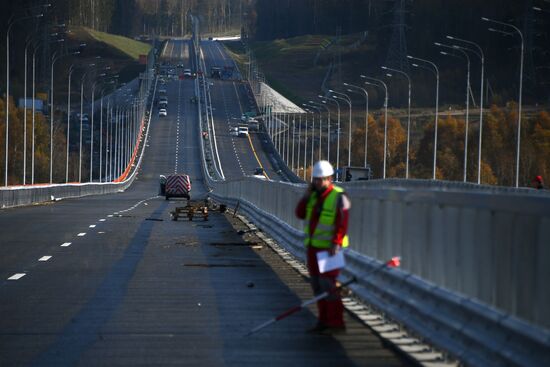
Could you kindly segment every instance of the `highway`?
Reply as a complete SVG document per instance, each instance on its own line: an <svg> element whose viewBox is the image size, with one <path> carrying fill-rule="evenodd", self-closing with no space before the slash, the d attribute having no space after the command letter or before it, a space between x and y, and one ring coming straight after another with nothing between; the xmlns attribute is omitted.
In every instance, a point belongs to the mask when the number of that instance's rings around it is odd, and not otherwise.
<svg viewBox="0 0 550 367"><path fill-rule="evenodd" d="M267 143L268 138L263 132L251 132L249 138L230 136L229 131L230 127L239 125L241 114L250 110L252 106L247 85L241 82L239 73L235 73L232 78L227 80L209 79L211 83L211 95L217 143L221 162L226 179L236 178L253 175L256 168L263 167L268 179L288 181L287 177L281 173L278 167L274 165L273 160L270 156L274 154ZM203 40L201 44L202 56L205 62L207 76L212 66L222 67L227 66L236 68L234 61L228 56L225 50L218 42Z"/></svg>
<svg viewBox="0 0 550 367"><path fill-rule="evenodd" d="M364 325L347 315L348 333L337 337L311 336L303 332L315 322L314 313L309 310L275 325L259 334L244 340L243 335L251 328L311 295L308 283L257 237L240 233L245 227L231 216L212 212L208 222L170 221L168 212L182 202L166 201L158 195L158 175L179 172L190 174L193 183L192 198L201 198L206 193L201 168L197 107L188 100L194 92L194 80L169 80L166 85L169 104L167 117L159 118L154 110L143 163L136 182L125 192L1 210L0 307L0 366L135 366L139 365L240 366L280 366L284 365L315 366L386 366L407 365L406 361L392 352ZM217 126L225 132L219 136L223 169L230 178L249 174L258 164L248 139L235 138L235 148L227 132L227 121L239 116L244 107L239 106L238 82L219 81L212 88ZM189 64L187 41L169 41L163 56ZM251 141L269 176L276 177L275 173L253 136Z"/></svg>

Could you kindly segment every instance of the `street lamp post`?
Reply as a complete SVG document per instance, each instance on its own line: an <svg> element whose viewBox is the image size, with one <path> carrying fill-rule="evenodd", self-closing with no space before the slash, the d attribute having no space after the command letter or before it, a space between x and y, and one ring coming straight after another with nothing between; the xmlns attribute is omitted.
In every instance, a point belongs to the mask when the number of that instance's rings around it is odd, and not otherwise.
<svg viewBox="0 0 550 367"><path fill-rule="evenodd" d="M466 95L466 103L465 126L465 142L464 149L463 178L463 182L467 182L467 164L468 144L469 122L469 103L470 81L470 57L466 51L459 47L442 44L436 42L435 45L441 47L447 48L461 52L467 61L467 72ZM460 58L458 55L441 51L440 53L447 56L455 57Z"/></svg>
<svg viewBox="0 0 550 367"><path fill-rule="evenodd" d="M332 90L329 90L329 92L334 93L333 98L336 98L347 102L349 106L349 113L348 134L348 166L351 166L351 141L352 135L351 137L352 127L352 105L351 98L347 94L340 92ZM343 96L344 97L339 97L339 96Z"/></svg>
<svg viewBox="0 0 550 367"><path fill-rule="evenodd" d="M5 147L5 187L8 183L9 143L9 97L10 77L9 73L10 65L10 37L9 37L12 26L17 23L24 20L34 18L38 18L43 16L43 14L40 14L36 16L28 16L22 17L10 22L7 29L6 36L6 112Z"/></svg>
<svg viewBox="0 0 550 367"><path fill-rule="evenodd" d="M379 79L368 77L364 75L360 75L361 78L378 82L381 84L376 84L368 82L365 82L365 84L379 87L382 86L385 92L384 107L385 110L384 115L384 147L383 168L383 179L387 178L386 177L387 155L387 134L388 122L387 115L388 117L387 111L388 107L389 95L387 86L385 82Z"/></svg>
<svg viewBox="0 0 550 367"><path fill-rule="evenodd" d="M53 182L53 138L55 117L54 98L54 68L56 61L63 57L81 54L77 50L76 52L68 54L61 55L57 55L57 51L53 53L51 61L51 78L50 83L51 89L50 94L51 92L50 101L51 105L50 106L50 184L54 183Z"/></svg>
<svg viewBox="0 0 550 367"><path fill-rule="evenodd" d="M330 109L325 105L327 104L320 103L310 100L309 103L317 107L321 107L325 109L327 113L327 132L329 131L330 127ZM320 116L320 123L319 130L320 140L319 160L323 159L322 158L322 132L321 113ZM330 142L327 141L327 149L330 143ZM327 156L327 160L329 160L328 158Z"/></svg>
<svg viewBox="0 0 550 367"><path fill-rule="evenodd" d="M71 100L71 80L72 74L74 70L74 64L70 66L68 76L68 88L67 115L67 131L66 154L66 178L65 182L68 183L69 167L69 161L70 139L70 122Z"/></svg>
<svg viewBox="0 0 550 367"><path fill-rule="evenodd" d="M312 166L313 164L314 156L314 152L315 132L315 128L314 113L312 112L313 125L312 130L312 139L311 156ZM319 114L319 121L321 121L321 117L322 118L320 109L313 105L304 103L303 106L312 109L316 110ZM321 148L320 144L319 143L319 152Z"/></svg>
<svg viewBox="0 0 550 367"><path fill-rule="evenodd" d="M299 122L298 141L297 162L297 165L296 174L299 175L300 154L301 148L301 141L302 123L302 113L300 113L299 118Z"/></svg>
<svg viewBox="0 0 550 367"><path fill-rule="evenodd" d="M406 179L410 178L409 177L409 171L410 139L410 133L411 111L411 96L412 88L410 76L406 73L400 70L399 70L384 66L382 66L382 69L394 72L402 75L406 77L408 82L408 112L407 129L406 164ZM391 77L391 74L387 74L387 75Z"/></svg>
<svg viewBox="0 0 550 367"><path fill-rule="evenodd" d="M80 140L79 145L79 177L78 182L82 182L82 146L83 124L83 107L84 87L84 83L85 79L88 74L93 69L89 68L86 72L85 71L81 78L80 99L80 132L79 136ZM89 66L94 68L95 64L91 64Z"/></svg>
<svg viewBox="0 0 550 367"><path fill-rule="evenodd" d="M294 167L295 149L295 114L292 114L292 143L291 162L291 170L294 171Z"/></svg>
<svg viewBox="0 0 550 367"><path fill-rule="evenodd" d="M407 54L407 58L413 60L417 60L428 64L434 68L436 77L436 108L435 115L434 138L434 149L433 170L433 175L432 179L435 180L436 178L437 156L438 129L439 101L439 70L436 64L428 60L415 57L408 55ZM414 67L417 64L413 64Z"/></svg>
<svg viewBox="0 0 550 367"><path fill-rule="evenodd" d="M337 99L329 97L325 97L320 95L317 97L324 99L324 103L326 103L326 101L331 101L335 103L336 103L337 107L337 138L336 167L336 171L340 170L339 169L340 146L340 139L341 117L341 113L340 104ZM329 137L328 135L329 143L330 144L330 130L329 132ZM330 159L330 149L329 149L328 154Z"/></svg>
<svg viewBox="0 0 550 367"><path fill-rule="evenodd" d="M519 97L518 98L518 118L517 137L516 160L516 174L515 187L517 188L519 185L519 175L520 153L521 138L522 100L523 71L524 59L524 40L523 35L519 28L511 24L491 19L484 17L480 18L484 21L493 23L498 24L502 26L507 27L512 29L519 34L521 41L520 69ZM490 28L489 30L495 32L500 33L504 33L504 32Z"/></svg>
<svg viewBox="0 0 550 367"><path fill-rule="evenodd" d="M24 52L24 106L23 137L23 185L27 184L26 183L26 171L27 157L26 159L27 153L27 88L28 56L28 47L31 43L31 39L28 39L25 45Z"/></svg>
<svg viewBox="0 0 550 367"><path fill-rule="evenodd" d="M457 47L457 48L469 51L474 53L480 58L481 62L481 71L480 94L480 115L479 132L478 155L478 168L477 183L480 184L481 182L481 162L482 142L483 120L483 109L484 77L484 54L482 49L477 43L467 40L452 36L447 35L446 38L452 40L471 45L477 48L477 51L462 47Z"/></svg>
<svg viewBox="0 0 550 367"><path fill-rule="evenodd" d="M348 89L349 92L353 92L357 93L357 91L361 91L365 96L365 143L364 166L366 169L367 165L367 159L368 155L367 151L368 145L368 126L369 104L369 97L368 93L366 89L352 84L347 83L343 83L343 84L352 89Z"/></svg>
<svg viewBox="0 0 550 367"><path fill-rule="evenodd" d="M304 152L304 162L303 179L306 180L307 158L307 143L308 137L307 133L308 129L308 115L306 114L310 113L310 111L306 109L305 122L304 143L305 141Z"/></svg>

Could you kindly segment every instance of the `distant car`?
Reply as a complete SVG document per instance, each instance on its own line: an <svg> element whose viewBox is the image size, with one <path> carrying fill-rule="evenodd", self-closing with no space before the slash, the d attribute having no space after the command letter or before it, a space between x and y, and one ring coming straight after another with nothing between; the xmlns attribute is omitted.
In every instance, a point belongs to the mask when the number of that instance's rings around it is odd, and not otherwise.
<svg viewBox="0 0 550 367"><path fill-rule="evenodd" d="M160 187L159 190L159 195L163 196L165 195L166 187L166 176L162 175L160 175L159 180Z"/></svg>
<svg viewBox="0 0 550 367"><path fill-rule="evenodd" d="M233 136L239 136L239 131L238 127L233 127L231 128L230 129L230 135Z"/></svg>
<svg viewBox="0 0 550 367"><path fill-rule="evenodd" d="M192 77L192 73L190 69L184 69L183 73L184 77Z"/></svg>
<svg viewBox="0 0 550 367"><path fill-rule="evenodd" d="M211 67L211 78L221 79L222 75L221 74L221 68L219 67Z"/></svg>
<svg viewBox="0 0 550 367"><path fill-rule="evenodd" d="M165 108L161 108L159 111L158 115L160 116L158 117L166 117L167 115L167 110Z"/></svg>
<svg viewBox="0 0 550 367"><path fill-rule="evenodd" d="M249 131L248 127L239 126L238 129L238 136L247 136L249 135Z"/></svg>

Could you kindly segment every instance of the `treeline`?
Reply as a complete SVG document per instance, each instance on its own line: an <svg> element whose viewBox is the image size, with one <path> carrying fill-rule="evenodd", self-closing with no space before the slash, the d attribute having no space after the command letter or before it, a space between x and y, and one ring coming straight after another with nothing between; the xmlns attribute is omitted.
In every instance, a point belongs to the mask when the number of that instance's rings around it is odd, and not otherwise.
<svg viewBox="0 0 550 367"><path fill-rule="evenodd" d="M481 170L481 183L504 186L514 186L516 177L517 117L517 104L511 103L504 107L492 105L484 117ZM540 175L550 181L550 114L544 110L533 115L523 117L521 133L519 186L530 186L533 177ZM438 123L437 178L443 180L462 181L464 177L465 122L463 118L449 115L441 115ZM409 177L431 179L433 171L434 124L432 120L421 127L422 138L411 142ZM388 118L388 128L387 177L405 177L406 147L407 142L406 119ZM375 178L381 178L383 169L384 116L369 116L369 133L368 160L373 169ZM477 182L478 174L478 152L479 124L470 123L468 134L467 175L467 182ZM355 119L352 137L352 166L362 166L364 158L364 141L365 137L364 118ZM344 146L342 155L347 158L347 136L341 141Z"/></svg>
<svg viewBox="0 0 550 367"><path fill-rule="evenodd" d="M201 23L201 31L204 33L229 33L227 32L239 33L241 25L241 18L251 0L137 0L138 9L141 13L139 19L142 29L136 29L135 32L143 34L153 34L169 36L182 36L191 31L188 17L186 16L189 12L199 16Z"/></svg>
<svg viewBox="0 0 550 367"><path fill-rule="evenodd" d="M248 4L250 0L59 0L56 5L63 17L69 20L70 25L83 25L97 30L130 36L144 35L153 36L185 36L190 30L189 18L187 16L189 12L199 16L201 20L201 29L203 33L239 32L244 7Z"/></svg>

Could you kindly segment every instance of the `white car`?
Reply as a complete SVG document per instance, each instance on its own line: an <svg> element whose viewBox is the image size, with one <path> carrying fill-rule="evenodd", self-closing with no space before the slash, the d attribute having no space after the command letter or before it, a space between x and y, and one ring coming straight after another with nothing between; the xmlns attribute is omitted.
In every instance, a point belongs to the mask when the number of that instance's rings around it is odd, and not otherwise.
<svg viewBox="0 0 550 367"><path fill-rule="evenodd" d="M186 77L192 77L192 73L190 69L184 69L183 74Z"/></svg>
<svg viewBox="0 0 550 367"><path fill-rule="evenodd" d="M249 131L248 127L244 127L240 126L238 128L238 136L247 136L249 135Z"/></svg>
<svg viewBox="0 0 550 367"><path fill-rule="evenodd" d="M238 127L233 127L231 128L230 129L230 135L233 136L239 136L239 131Z"/></svg>
<svg viewBox="0 0 550 367"><path fill-rule="evenodd" d="M159 117L166 117L167 115L167 110L163 108L162 107L159 111Z"/></svg>

